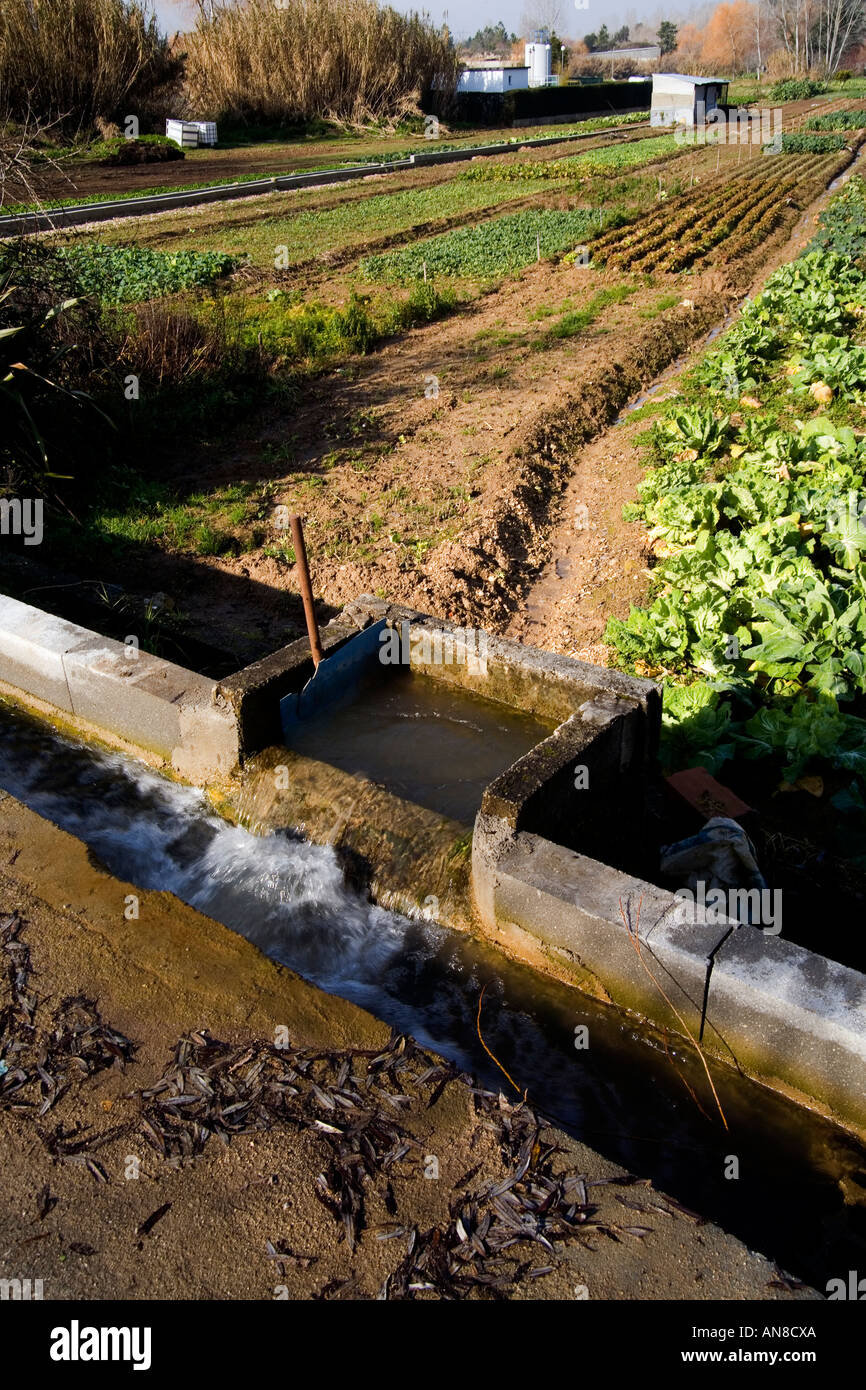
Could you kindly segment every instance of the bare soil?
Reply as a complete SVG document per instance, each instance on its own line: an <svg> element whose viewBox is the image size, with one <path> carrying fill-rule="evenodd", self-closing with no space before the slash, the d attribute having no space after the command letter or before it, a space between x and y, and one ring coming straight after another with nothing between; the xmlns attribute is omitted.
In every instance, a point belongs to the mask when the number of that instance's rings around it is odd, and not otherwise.
<svg viewBox="0 0 866 1390"><path fill-rule="evenodd" d="M819 1294L780 1275L771 1263L585 1146L543 1126L530 1148L530 1165L543 1164L550 1144L555 1182L569 1175L587 1182L587 1227L552 1250L524 1241L497 1258L466 1260L455 1218L483 1208L489 1187L514 1173L531 1110L495 1096L481 1097L447 1068L419 1082L419 1065L393 1066L412 1056L410 1044L390 1039L386 1027L358 1008L320 992L259 954L249 943L165 894L142 892L111 877L81 844L8 797L0 801L0 932L18 913L17 941L29 951L37 1033L46 1039L69 996L86 996L105 1027L132 1040L133 1060L73 1076L66 1092L39 1114L39 1082L0 1109L0 1148L4 1177L0 1205L0 1278L43 1279L45 1299L436 1298L452 1296L443 1251L464 1275L489 1273L497 1282L458 1285L461 1298L815 1299ZM375 1124L400 1128L405 1152L361 1183L362 1216L353 1215L354 1246L345 1220L320 1199L336 1183L334 1137L314 1124L275 1123L221 1142L213 1136L195 1157L165 1157L147 1141L142 1093L171 1071L178 1041L190 1033L231 1044L236 1077L246 1075L250 1055L272 1057L276 1027L287 1029L286 1065L313 1051L348 1067L374 1108L384 1107ZM4 951L3 1007L17 986ZM123 904L132 890L139 894L139 920L127 921ZM410 1245L427 1255L426 1273L411 1273ZM386 1104L382 1091L397 1092L399 1106ZM323 1123L340 1119L321 1109Z"/></svg>

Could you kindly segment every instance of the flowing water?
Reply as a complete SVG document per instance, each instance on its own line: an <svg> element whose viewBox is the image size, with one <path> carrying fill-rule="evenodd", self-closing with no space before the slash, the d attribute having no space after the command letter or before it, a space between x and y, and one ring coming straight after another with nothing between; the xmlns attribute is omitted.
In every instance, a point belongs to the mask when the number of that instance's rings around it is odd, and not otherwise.
<svg viewBox="0 0 866 1390"><path fill-rule="evenodd" d="M132 760L74 744L0 705L0 786L88 844L110 871L143 888L167 890L247 937L265 952L323 988L357 1003L496 1086L509 1087L482 1050L475 1027L479 993L485 984L482 1024L485 1041L537 1107L571 1133L723 1226L822 1290L827 1279L866 1267L866 1152L853 1138L813 1114L720 1067L713 1073L730 1129L722 1127L698 1061L640 1031L630 1019L504 958L483 944L428 922L401 917L363 900L346 887L334 850L282 834L259 838L216 817L201 793L173 784ZM740 1179L724 1178L728 1155L739 1157ZM589 1048L575 1048L575 1028L588 1027ZM688 1093L686 1081L701 1102L703 1114Z"/></svg>

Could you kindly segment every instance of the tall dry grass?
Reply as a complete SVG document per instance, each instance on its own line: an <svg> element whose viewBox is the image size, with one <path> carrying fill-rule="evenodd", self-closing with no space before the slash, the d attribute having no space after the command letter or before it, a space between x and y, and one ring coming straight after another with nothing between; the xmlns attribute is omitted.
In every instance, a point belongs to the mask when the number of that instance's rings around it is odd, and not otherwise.
<svg viewBox="0 0 866 1390"><path fill-rule="evenodd" d="M22 121L35 112L42 120L62 119L68 129L91 131L97 118L120 121L131 113L146 121L170 95L182 72L182 57L173 54L146 0L0 0L0 99L5 114Z"/></svg>
<svg viewBox="0 0 866 1390"><path fill-rule="evenodd" d="M447 87L456 85L459 62L447 34L437 31L425 15L403 15L372 0L219 0L212 6L202 6L195 31L186 38L188 53L186 79L190 102L205 116L269 122L302 122L318 116L354 125L398 117L416 108L421 92L437 78Z"/></svg>

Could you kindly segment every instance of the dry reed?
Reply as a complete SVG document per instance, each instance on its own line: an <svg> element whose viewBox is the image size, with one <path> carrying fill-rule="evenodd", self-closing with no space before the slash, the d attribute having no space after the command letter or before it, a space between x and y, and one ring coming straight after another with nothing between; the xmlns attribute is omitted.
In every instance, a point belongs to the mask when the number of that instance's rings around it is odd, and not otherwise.
<svg viewBox="0 0 866 1390"><path fill-rule="evenodd" d="M0 90L4 112L18 120L31 110L44 120L62 119L68 130L90 131L97 120L124 120L127 114L145 118L164 100L169 99L182 71L182 57L171 53L169 41L160 33L156 18L144 0L2 0L0 7Z"/></svg>
<svg viewBox="0 0 866 1390"><path fill-rule="evenodd" d="M425 15L403 15L371 0L233 0L201 8L196 28L185 40L188 51L186 78L191 103L205 115L246 120L302 122L318 116L351 125L397 118L416 108L422 91L436 79L447 87L456 85L458 60L447 33L436 31Z"/></svg>

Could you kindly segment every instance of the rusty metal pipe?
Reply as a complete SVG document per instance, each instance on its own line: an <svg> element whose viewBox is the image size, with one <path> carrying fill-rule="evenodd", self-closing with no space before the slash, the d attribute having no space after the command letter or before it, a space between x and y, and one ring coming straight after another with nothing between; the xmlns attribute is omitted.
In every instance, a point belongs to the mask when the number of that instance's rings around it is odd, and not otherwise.
<svg viewBox="0 0 866 1390"><path fill-rule="evenodd" d="M312 588L304 539L301 516L297 515L290 515L290 524L296 560L298 565L301 593L313 662L316 670L323 658L323 654L314 605Z"/></svg>

